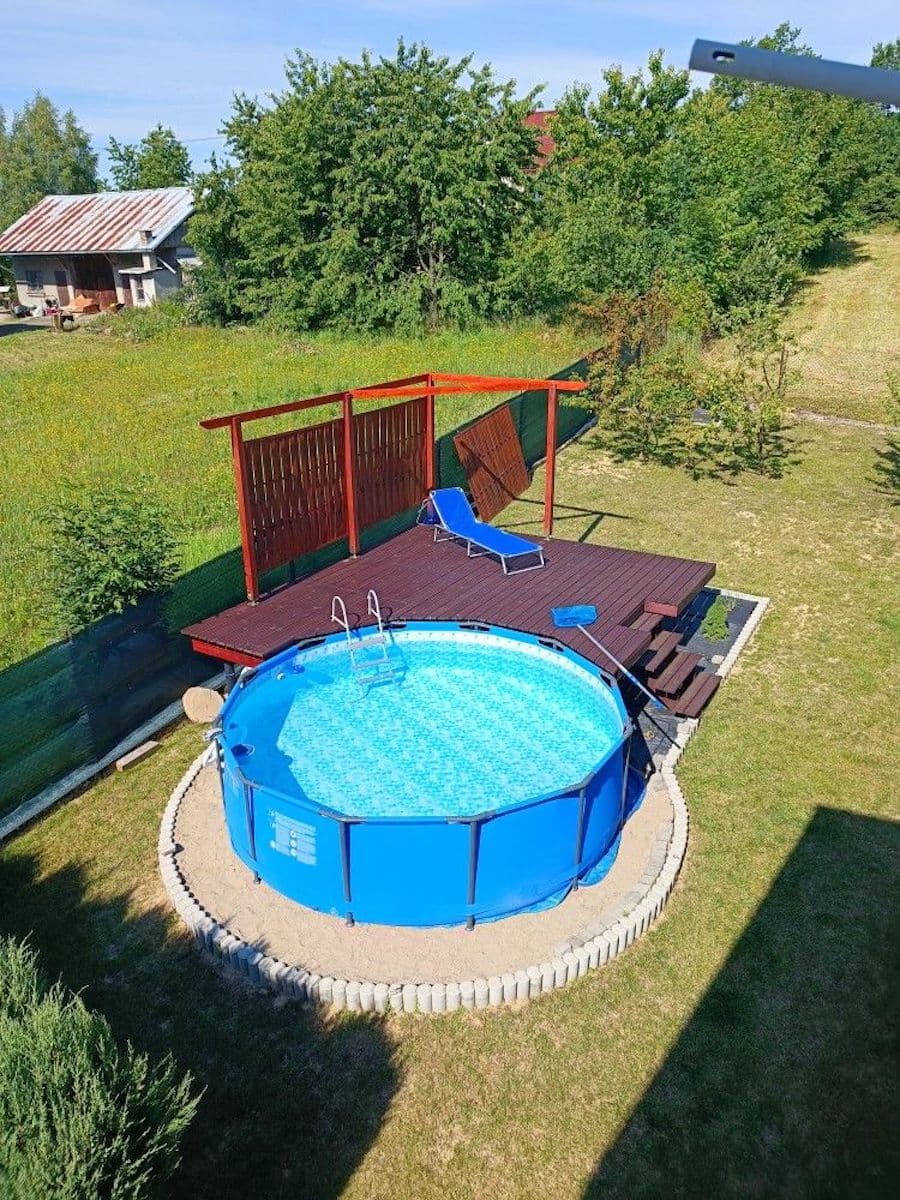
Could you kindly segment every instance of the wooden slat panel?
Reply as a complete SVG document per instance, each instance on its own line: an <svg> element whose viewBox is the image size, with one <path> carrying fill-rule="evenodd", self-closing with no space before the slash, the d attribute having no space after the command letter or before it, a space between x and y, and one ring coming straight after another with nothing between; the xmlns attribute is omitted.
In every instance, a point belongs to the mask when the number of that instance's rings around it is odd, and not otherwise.
<svg viewBox="0 0 900 1200"><path fill-rule="evenodd" d="M345 536L346 526L343 486L343 460L340 451L342 426L340 419L257 439L248 439L245 443L249 498L249 517L259 571L264 572L290 561L299 555L325 546Z"/></svg>
<svg viewBox="0 0 900 1200"><path fill-rule="evenodd" d="M490 520L505 508L508 503L526 491L531 483L509 405L504 405L487 414L454 437L454 442L481 520Z"/></svg>
<svg viewBox="0 0 900 1200"><path fill-rule="evenodd" d="M425 398L415 398L404 403L354 413L353 422L357 502L360 528L364 528L415 507L422 501L425 493L425 462L426 402Z"/></svg>

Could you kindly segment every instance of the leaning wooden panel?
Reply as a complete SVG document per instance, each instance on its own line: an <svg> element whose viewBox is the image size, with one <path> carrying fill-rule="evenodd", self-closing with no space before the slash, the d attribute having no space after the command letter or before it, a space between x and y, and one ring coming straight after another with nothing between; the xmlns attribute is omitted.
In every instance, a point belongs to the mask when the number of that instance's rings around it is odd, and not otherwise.
<svg viewBox="0 0 900 1200"><path fill-rule="evenodd" d="M479 516L482 520L490 520L505 508L507 504L528 489L530 480L509 404L503 405L490 412L454 437L454 443L469 485Z"/></svg>
<svg viewBox="0 0 900 1200"><path fill-rule="evenodd" d="M359 526L363 528L404 512L419 505L425 496L427 403L426 398L415 398L404 403L354 413L353 420L356 486Z"/></svg>
<svg viewBox="0 0 900 1200"><path fill-rule="evenodd" d="M346 534L346 523L343 492L343 463L341 453L341 420L336 420L261 438L249 439L244 443L250 528L259 572L271 570L303 554L332 543Z"/></svg>

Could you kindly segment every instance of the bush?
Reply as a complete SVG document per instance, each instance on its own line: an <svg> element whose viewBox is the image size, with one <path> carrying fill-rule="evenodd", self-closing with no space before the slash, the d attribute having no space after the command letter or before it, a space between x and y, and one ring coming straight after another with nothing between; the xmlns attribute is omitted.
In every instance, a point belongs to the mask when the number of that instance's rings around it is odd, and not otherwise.
<svg viewBox="0 0 900 1200"><path fill-rule="evenodd" d="M145 307L126 308L119 311L104 313L85 327L91 334L104 334L117 337L127 341L140 342L152 340L172 330L198 323L199 315L192 289L189 285L171 296Z"/></svg>
<svg viewBox="0 0 900 1200"><path fill-rule="evenodd" d="M710 606L705 615L701 627L701 631L705 637L711 641L716 642L725 640L728 635L728 626L727 621L728 615L734 606L734 601L724 596L720 593Z"/></svg>
<svg viewBox="0 0 900 1200"><path fill-rule="evenodd" d="M169 528L170 520L167 510L149 495L145 486L105 485L93 492L79 492L70 488L44 514L44 523L49 534L46 549L48 581L52 604L64 629L71 631L105 615L122 611L128 606L171 585L178 571L178 541Z"/></svg>
<svg viewBox="0 0 900 1200"><path fill-rule="evenodd" d="M154 1066L128 1044L120 1050L104 1017L88 1010L81 1000L58 985L48 988L39 973L35 951L11 938L0 938L0 1194L7 1200L34 1200L40 1196L61 1200L140 1200L157 1195L179 1163L179 1142L196 1109L197 1099L191 1095L192 1079L188 1073L179 1079L171 1056Z"/></svg>

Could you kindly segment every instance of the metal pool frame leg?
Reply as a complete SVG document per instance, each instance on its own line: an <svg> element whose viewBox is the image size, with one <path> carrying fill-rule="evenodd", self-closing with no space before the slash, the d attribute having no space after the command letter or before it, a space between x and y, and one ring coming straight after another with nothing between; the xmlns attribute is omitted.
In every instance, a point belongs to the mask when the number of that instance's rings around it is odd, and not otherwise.
<svg viewBox="0 0 900 1200"><path fill-rule="evenodd" d="M467 890L467 905L470 909L475 904L478 857L480 837L480 828L486 817L484 813L472 817L448 818L447 824L464 824L469 826L469 844ZM475 925L475 916L470 912L467 916L465 926L467 930L472 930Z"/></svg>
<svg viewBox="0 0 900 1200"><path fill-rule="evenodd" d="M343 890L345 903L349 906L352 902L350 867L350 825L362 823L360 818L335 817L339 825L339 832ZM345 916L345 921L348 926L355 926L355 919L349 907Z"/></svg>

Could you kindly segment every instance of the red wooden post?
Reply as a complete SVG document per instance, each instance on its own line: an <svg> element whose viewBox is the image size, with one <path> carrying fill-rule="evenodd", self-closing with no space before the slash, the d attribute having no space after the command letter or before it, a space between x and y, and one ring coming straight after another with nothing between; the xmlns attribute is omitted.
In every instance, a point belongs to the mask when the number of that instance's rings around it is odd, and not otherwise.
<svg viewBox="0 0 900 1200"><path fill-rule="evenodd" d="M250 500L247 477L242 426L240 420L233 420L230 424L231 443L242 548L242 552L247 595L249 603L256 603L259 596L258 572L250 511Z"/></svg>
<svg viewBox="0 0 900 1200"><path fill-rule="evenodd" d="M433 489L437 486L435 467L435 397L433 389L433 376L429 373L427 377L428 392L426 396L425 445L425 488L427 492Z"/></svg>
<svg viewBox="0 0 900 1200"><path fill-rule="evenodd" d="M343 422L344 476L344 487L348 542L351 555L355 557L359 554L360 548L356 494L355 450L353 432L353 404L351 395L347 393L342 396Z"/></svg>
<svg viewBox="0 0 900 1200"><path fill-rule="evenodd" d="M545 466L545 485L543 531L545 536L552 536L555 487L555 470L557 427L557 389L555 383L548 386L547 405L547 432Z"/></svg>

